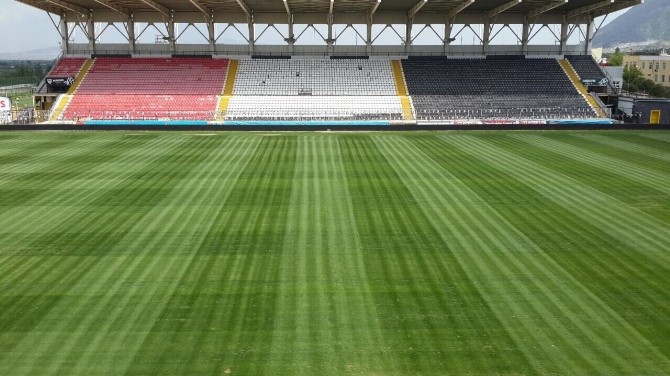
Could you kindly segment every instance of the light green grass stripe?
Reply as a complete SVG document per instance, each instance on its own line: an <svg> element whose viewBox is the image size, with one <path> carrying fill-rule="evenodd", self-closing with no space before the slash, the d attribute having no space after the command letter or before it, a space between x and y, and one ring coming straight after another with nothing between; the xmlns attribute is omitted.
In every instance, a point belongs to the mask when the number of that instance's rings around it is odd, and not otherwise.
<svg viewBox="0 0 670 376"><path fill-rule="evenodd" d="M427 143L437 151L429 153L437 161L454 169L457 176L474 189L488 202L513 224L531 237L555 260L616 311L657 346L663 347L662 328L649 330L650 326L663 321L664 316L662 312L670 307L667 297L666 269L659 268L616 239L592 224L569 212L550 203L515 179L501 173L486 163L481 162L431 139ZM539 163L562 166L561 162L556 164L555 157L536 147L528 147L501 134L495 137L486 137L486 141L505 140L504 147L508 147ZM567 166L574 166L573 162L566 160ZM594 173L595 180L601 174ZM634 290L634 294L626 293Z"/></svg>
<svg viewBox="0 0 670 376"><path fill-rule="evenodd" d="M592 218L586 217L586 212L594 212L593 216L603 218L616 228L611 234L618 235L623 231L616 231L626 228L626 223L619 222L607 214L598 212L600 208L589 207L587 203L607 195L593 192L560 192L561 189L577 188L589 190L576 180L564 181L565 177L532 162L509 153L503 149L493 146L472 136L456 136L451 138L443 137L444 141L510 175L539 192L549 199L555 201L590 222ZM582 292L589 297L592 303L580 305L590 315L595 315L593 323L600 326L601 333L606 333L613 339L617 341L620 349L634 345L635 353L624 353L619 356L632 362L632 355L648 357L653 363L638 363L648 367L654 364L659 367L663 364L669 364L668 359L655 348L631 326L604 303L586 289ZM621 206L612 206L613 210L624 211L628 209L622 202ZM630 237L631 244L634 248L636 237ZM608 317L607 323L597 319L598 316L603 318ZM633 221L641 219L631 214ZM645 371L652 368L643 368L637 372ZM598 307L598 311L594 311L594 305ZM593 331L598 328L593 325ZM578 287L578 282L574 281Z"/></svg>
<svg viewBox="0 0 670 376"><path fill-rule="evenodd" d="M0 140L0 157L13 157L3 168L0 172L0 183L4 183L12 180L5 180L5 177L11 174L16 174L39 170L43 168L43 163L50 163L55 164L58 158L65 158L81 151L70 147L73 141L64 134L35 134L33 135L23 134L20 138L12 140ZM81 145L81 150L91 147L88 145ZM89 144L100 142L99 140L95 140ZM51 157L51 160L44 160L45 157Z"/></svg>
<svg viewBox="0 0 670 376"><path fill-rule="evenodd" d="M648 138L656 141L660 141L670 143L670 132L666 131L649 131L645 132L640 132L638 133L640 136Z"/></svg>
<svg viewBox="0 0 670 376"><path fill-rule="evenodd" d="M86 194L69 194L71 181L65 181L50 187L32 201L32 205L23 206L13 215L9 213L0 220L0 236L4 238L2 249L7 258L13 257L12 262L8 259L3 260L5 267L13 272L5 274L0 280L6 284L20 280L34 281L49 276L50 272L56 269L54 263L68 262L74 259L53 257L47 261L43 258L32 258L32 262L27 262L21 257L14 257L17 246L19 252L24 247L31 251L42 253L40 249L33 250L30 244L43 238L54 244L61 235L57 229L86 232L84 228L97 222L83 215L79 210L90 204L107 190L122 184L128 176L152 163L161 156L168 155L172 149L162 143L156 143L153 149L156 155L137 162L133 155L133 149L126 150L125 153L111 159L101 158L102 165L92 164L85 169L75 163L52 168L64 171L73 170L73 177L98 176L95 171L97 166L121 164L129 160L135 161L133 168L119 169L117 173L97 180L88 189ZM115 144L115 138L110 138L108 145L99 145L98 149ZM72 223L72 219L79 217L84 221ZM18 295L22 290L14 288L12 292ZM143 144L136 147L141 148L152 146ZM45 257L50 249L45 249ZM76 144L71 146L76 149Z"/></svg>
<svg viewBox="0 0 670 376"><path fill-rule="evenodd" d="M618 135L600 134L575 134L575 136L588 141L598 143L603 145L632 153L638 154L643 157L656 159L661 161L670 162L670 149L663 151L637 143L630 141L625 141L612 136L616 136Z"/></svg>
<svg viewBox="0 0 670 376"><path fill-rule="evenodd" d="M293 175L292 167L295 163L296 143L293 137L264 137L262 145L254 156L247 172L241 177L238 191L242 196L231 197L237 206L231 214L231 226L230 233L238 236L244 247L238 251L244 253L225 273L233 276L229 281L269 283L282 282L279 267L279 256L275 254L281 249L281 240L284 239L289 200L294 182L290 179ZM263 290L252 283L243 283L226 291L232 298L239 295L240 299L231 301L234 305L226 312L222 312L214 322L222 328L228 336L227 345L228 352L219 364L218 373L223 373L225 369L252 374L273 373L280 373L285 364L268 364L268 354L271 350L271 333L275 325L279 308L277 304L278 298L276 284ZM235 250L237 243L234 239L227 243L227 248ZM252 351L251 356L246 358L235 355L245 351Z"/></svg>
<svg viewBox="0 0 670 376"><path fill-rule="evenodd" d="M294 171L294 188L291 194L282 262L280 280L295 281L278 291L277 322L273 333L272 348L269 360L271 364L281 364L291 355L295 374L310 374L314 372L335 373L344 369L344 364L360 371L366 369L381 369L377 359L367 359L359 356L346 359L341 357L353 353L352 348L378 345L382 336L375 317L375 309L365 273L361 246L346 178L337 137L298 135L297 161ZM357 281L361 285L361 290L347 288L347 281ZM342 343L344 348L339 352L334 345Z"/></svg>
<svg viewBox="0 0 670 376"><path fill-rule="evenodd" d="M539 347L548 348L550 344L557 344L556 339L551 338L559 334L550 324L542 331L538 331L533 323L522 319L529 314L528 309L532 309L536 313L530 317L542 317L548 309L543 307L533 307L534 300L527 288L512 270L519 267L513 262L499 259L494 255L494 251L506 245L505 252L513 252L521 247L512 247L506 244L500 244L507 239L497 239L488 226L491 222L490 215L478 202L476 196L408 142L395 137L385 137L376 139L380 148L391 163L396 166L396 170L426 216L432 219L432 226L449 248L454 249L453 253L460 266L485 300L491 310L524 355L531 366L538 372L547 372L540 358L544 356L550 356L562 362L566 368L577 368L581 363L575 363L578 359L568 357L561 352L537 356L538 351L544 353ZM508 290L509 286L502 287L502 281L512 284L514 295ZM518 297L523 297L530 300L521 302ZM529 345L536 347L531 351Z"/></svg>
<svg viewBox="0 0 670 376"><path fill-rule="evenodd" d="M114 256L114 250L110 250L109 260L100 266L105 270L92 270L87 274L96 280L114 282L111 287L94 307L81 307L85 312L79 311L73 318L84 316L86 318L77 324L80 329L65 342L71 344L55 351L57 356L50 356L54 365L58 365L75 350L89 349L89 358L78 356L79 365L84 369L95 367L111 371L118 370L119 363L109 364L101 361L100 355L105 353L104 348L114 344L114 336L127 335L127 331L116 333L105 332L104 327L116 321L118 316L138 318L141 311L149 310L150 315L142 314L144 319L150 318L143 324L147 331L153 323L151 317L156 317L161 311L160 303L168 298L179 278L165 278L168 273L175 273L175 261L182 261L182 271L189 263L189 259L164 257L165 251L171 247L160 247L173 242L181 235L180 228L189 223L195 213L184 213L189 201L196 197L207 200L207 195L200 196L198 187L189 184L199 183L197 178L219 171L215 166L202 165L200 169L194 170L194 179L186 179L187 185L175 187L182 193L176 203L184 204L180 210L173 211L170 205L158 206L144 216L145 220L139 221L136 226L138 231L131 233L130 247L140 252L125 257ZM169 281L166 285L147 294L145 302L157 305L149 307L145 306L128 307L127 303L134 294L122 293L122 299L108 315L103 315L101 310L109 306L110 298L119 299L117 292L129 281L142 281L150 273L156 272L151 268L159 264L161 269L153 278ZM136 337L134 345L124 343L127 361L132 360L132 350L141 344L142 337ZM245 151L254 149L243 147L228 149L223 147L210 149L219 155L230 150ZM97 340L91 344L89 336L96 332ZM103 327L99 328L100 322L94 321L106 316ZM132 319L128 319L127 326L139 326ZM171 153L170 149L157 148L164 153ZM160 231L151 231L160 228L166 228L167 234ZM70 311L73 307L60 307L64 311ZM39 351L32 350L40 356ZM186 214L184 219L180 214ZM96 349L95 344L101 346ZM162 252L157 250L166 249Z"/></svg>
<svg viewBox="0 0 670 376"><path fill-rule="evenodd" d="M547 150L578 162L586 164L607 172L633 180L666 194L670 193L670 175L654 170L645 167L642 160L637 163L630 162L624 159L611 157L592 151L587 148L571 145L566 142L558 141L546 136L541 136L527 133L525 134L516 134L510 135L510 137Z"/></svg>
<svg viewBox="0 0 670 376"><path fill-rule="evenodd" d="M603 350L607 348L611 336L618 338L622 346L627 347L625 340L609 327L610 331L605 338L590 326L599 320L598 314L590 306L593 295L585 292L579 283L556 264L518 230L508 223L493 209L486 204L480 203L469 210L462 220L466 227L459 229L465 234L469 232L472 239L460 245L476 244L479 250L460 254L471 259L460 259L466 270L469 264L474 262L480 269L479 273L470 272L471 275L487 276L502 272L506 279L512 280L520 275L534 281L535 287L539 289L542 295L527 290L525 285L517 283L511 284L525 300L522 305L518 300L500 301L510 291L481 291L491 299L503 304L517 315L524 315L529 307L538 312L543 319L543 326L554 329L553 334L562 339L566 346L572 345L580 349L585 361L600 369L606 369L614 365L615 369L633 371L629 364L619 359L617 355ZM446 187L434 186L435 190L446 189L442 194L451 194L458 199L441 209L446 211L452 205L458 205L478 197L469 188L455 181L454 177L443 170L443 179L449 182ZM401 149L397 147L389 150L387 155L390 159L401 155L411 157L411 166L420 166L426 175L439 173L439 166L422 155L415 152L410 148ZM558 311L564 317L570 317L575 313L587 316L588 320L574 319L569 326L576 326L577 333L568 333L569 328L560 322L549 319ZM396 159L399 169L404 169L405 182L415 181L421 174L411 175L410 164ZM571 365L575 372L583 369L583 365L574 363L575 357L564 354L562 360ZM441 211L431 206L422 208L435 217L440 217ZM424 187L414 186L411 192L420 192L429 188L429 182L423 181ZM495 269L491 269L483 260L487 258L494 263ZM542 367L540 363L529 352L528 356L534 361L536 367ZM536 341L546 344L547 338L541 338L544 334L536 337ZM446 229L457 228L458 224L450 223ZM503 313L497 307L492 307L499 314ZM480 233L476 236L471 232L476 229ZM499 249L507 250L502 253L495 251ZM565 294L556 292L570 290ZM501 321L505 322L506 317L500 317ZM530 326L525 332L531 332ZM519 333L510 333L515 337ZM491 279L492 286L496 282ZM453 234L458 238L458 233Z"/></svg>
<svg viewBox="0 0 670 376"><path fill-rule="evenodd" d="M48 277L57 270L60 265L67 262L70 266L79 261L72 258L60 257L48 257L51 253L53 243L58 240L56 229L58 228L76 231L76 226L70 226L69 217L80 215L80 209L86 206L81 200L88 201L104 193L99 188L107 184L107 180L100 180L84 195L73 195L66 189L59 191L45 188L44 192L31 200L32 205L26 205L18 208L16 214L8 213L0 219L1 228L0 235L3 239L2 249L3 265L9 272L0 276L0 283L14 283L13 289L9 293L20 294L27 292L15 283L22 281L35 282ZM96 175L90 170L95 168L95 164L83 167L75 163L58 166L53 166L52 170L71 170L74 176ZM117 138L111 138L107 144L97 146L98 151L115 144ZM21 255L24 250L30 253L38 253L40 257L31 257L27 259ZM36 243L48 243L48 248L43 250L30 245ZM124 160L112 156L112 160L106 161L112 164ZM30 289L30 283L23 285ZM70 146L76 149L76 145Z"/></svg>
<svg viewBox="0 0 670 376"><path fill-rule="evenodd" d="M18 367L20 363L24 367L23 372L31 373L37 371L31 371L29 367L40 367L45 365L51 357L62 354L67 350L72 350L71 347L63 347L61 343L55 340L65 341L65 338L52 337L51 341L42 341L37 347L30 343L34 340L27 335L22 342L11 354L18 357L25 362L26 354L30 354L26 363L22 363L15 359L6 360L6 364L14 364L17 370L17 374L20 373ZM64 328L70 326L70 319L71 320L77 320L76 325L80 325L98 318L91 315L87 316L85 315L90 311L84 311L91 307L76 307L59 305L53 309L52 315L62 311L63 316L69 318L69 320L62 320L57 328L43 328L38 324L35 330L64 330L59 328ZM98 281L106 275L108 276L104 281L109 282L110 278L114 279L118 278L118 264L115 265L110 263L102 266L106 270L101 273L97 272L95 267L90 267L87 263L85 266L90 268L85 274L91 276L91 281ZM169 156L174 149L170 148L163 148L161 144L157 144L154 150L157 156ZM83 331L71 334L75 337L68 338L68 341L72 347L74 339L81 337ZM146 169L151 163L157 161L150 157L146 163L138 163L138 167L142 166ZM102 190L107 181L103 180L99 182ZM85 316L89 319L82 321L81 316ZM85 276L81 279L79 283L86 280ZM73 308L77 314L72 314ZM110 284L113 286L121 286L120 285ZM82 267L85 265L80 265L77 267ZM122 183L121 178L118 182Z"/></svg>
<svg viewBox="0 0 670 376"><path fill-rule="evenodd" d="M670 229L667 224L573 178L557 173L538 164L472 137L464 136L459 138L444 139L452 144L457 140L462 149L469 147L479 152L469 154L516 178L552 201L566 208L590 223L594 224L634 249L643 256L667 268L670 264L667 241L670 237Z"/></svg>

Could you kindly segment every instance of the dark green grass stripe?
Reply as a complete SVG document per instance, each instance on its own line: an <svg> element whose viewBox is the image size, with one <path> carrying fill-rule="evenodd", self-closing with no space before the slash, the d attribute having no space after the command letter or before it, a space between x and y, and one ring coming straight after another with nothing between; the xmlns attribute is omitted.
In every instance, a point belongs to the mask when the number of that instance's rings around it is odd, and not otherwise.
<svg viewBox="0 0 670 376"><path fill-rule="evenodd" d="M166 203L170 203L164 210L168 212L172 219L166 227L166 234L160 238L168 244L180 244L179 248L183 248L185 254L181 256L182 251L162 259L158 256L152 256L154 266L165 269L165 277L160 277L157 281L169 281L167 286L160 286L154 293L144 295L144 299L153 303L143 310L135 309L129 319L126 312L119 312L125 323L120 329L114 326L111 320L102 332L113 330L105 340L122 342L124 334L141 325L145 327L145 337L156 325L157 321L169 307L175 296L181 292L178 287L182 280L197 270L192 269L196 265L202 265L198 258L200 249L209 228L213 223L212 218L221 208L208 206L206 210L193 210L194 205L206 200L214 195L228 195L224 190L230 187L223 182L233 183L248 159L243 156L252 154L256 146L251 138L243 142L237 140L221 143L217 140L201 141L202 149L200 154L204 159L193 168L183 180L183 185L178 184L166 198ZM138 337L126 347L128 355L123 366L119 365L119 369L125 369L140 360L138 356L146 343L146 338ZM90 345L90 357L82 360L83 364L94 364L94 356L100 354L104 349L105 343L98 340L96 348ZM222 183L201 185L200 182L210 180ZM197 227L199 232L189 231L189 227ZM181 240L189 234L187 243ZM166 265L165 258L173 260ZM212 148L212 144L221 146ZM128 295L129 302L133 295Z"/></svg>
<svg viewBox="0 0 670 376"><path fill-rule="evenodd" d="M79 215L79 211L74 206L71 211L54 204L60 199L64 201L86 199L86 197L78 197L54 195L46 198L47 206L28 207L28 212L18 218L30 217L35 214L32 220L25 220L23 227L30 230L12 230L7 234L3 234L2 254L8 256L4 261L4 267L11 272L4 273L0 280L4 284L11 285L11 289L2 291L13 294L17 298L21 295L41 294L46 287L53 291L54 282L58 281L60 285L64 283L75 283L69 277L67 273L78 267L86 269L96 260L89 258L59 257L68 254L71 249L83 248L87 251L103 246L104 242L100 237L93 236L79 226L75 226L70 219ZM66 238L66 233L52 232L48 233L47 227L59 227L63 230L73 228L82 232L75 239L72 235ZM58 215L50 221L40 222L47 216L48 210L52 210ZM83 222L84 227L98 218L86 217ZM122 157L104 161L112 164L121 161ZM20 229L21 220L17 220L13 229ZM98 190L92 189L89 194L101 194ZM82 175L89 174L89 170L83 169ZM106 181L100 181L99 185L104 185ZM81 255L92 253L82 252ZM137 164L139 168L144 164Z"/></svg>
<svg viewBox="0 0 670 376"><path fill-rule="evenodd" d="M593 190L601 192L606 196L626 203L629 207L640 211L661 221L667 222L670 211L670 197L664 193L656 191L639 181L603 171L591 165L574 161L559 154L554 153L552 149L543 148L520 142L510 137L488 137L485 141L513 152L517 155L533 161L538 164L553 171L564 177L576 180L588 186Z"/></svg>
<svg viewBox="0 0 670 376"><path fill-rule="evenodd" d="M287 179L283 178L281 164L290 163L292 145L283 141L266 139L249 155L234 158L245 167L235 172L237 179L224 187L222 193L227 199L218 206L199 251L199 259L187 273L195 289L191 295L184 291L174 294L129 369L128 374L146 374L147 369L159 372L222 374L225 369L246 370L264 365L250 356L264 358L269 344L261 334L271 331L273 317L275 294L271 291L277 280L276 254L271 251L281 233L274 232L284 223L282 219L285 192ZM164 343L165 333L174 332L169 343ZM252 208L272 208L267 210L248 210ZM211 259L213 266L209 266L205 259ZM204 291L200 284L210 285ZM248 189L249 185L260 192ZM283 156L276 154L284 150Z"/></svg>
<svg viewBox="0 0 670 376"><path fill-rule="evenodd" d="M65 195L49 190L45 191L40 200L29 206L27 211L17 213L16 217L9 215L1 221L4 229L3 256L13 258L4 260L6 265L13 272L0 277L1 283L11 283L19 280L25 281L27 286L45 276L51 271L59 268L49 262L44 262L44 257L51 257L51 261L59 263L73 261L73 258L59 258L54 256L72 254L91 255L91 248L105 246L99 237L93 236L87 231L90 224L117 225L108 221L100 221L102 215L89 215L77 209L87 207L109 187L110 179L101 179L83 195L67 194L68 189L64 189ZM100 159L101 165L123 163L124 159L132 158L133 149L121 148L118 152ZM156 158L169 155L171 149L159 143L155 149L158 156L148 158L140 163L134 163L135 169L153 169L149 163L157 163ZM63 169L73 168L79 172L79 176L96 175L94 165L87 169L64 165ZM123 183L128 174L135 170L125 169L114 175L112 181L118 184ZM14 285L12 291L18 294L23 292L20 286ZM25 262L24 256L39 256L31 258L32 262ZM135 145L136 149L147 145ZM16 267L17 263L21 263L21 267ZM22 228L31 230L18 231ZM54 204L63 202L61 206ZM111 231L108 236L115 234ZM119 230L113 226L112 230Z"/></svg>
<svg viewBox="0 0 670 376"><path fill-rule="evenodd" d="M87 325L94 325L89 319L81 320L80 318L84 311L80 311L77 315L76 309L85 309L87 313L93 312L102 313L101 309L106 308L106 304L114 295L113 291L117 290L123 286L124 279L133 271L133 265L124 265L123 273L119 273L119 265L124 262L129 260L126 258L120 257L115 260L115 266L109 267L111 265L107 263L102 271L98 271L93 267L86 276L97 281L101 279L105 281L120 280L118 284L112 284L113 289L105 291L105 299L98 301L94 307L63 307L61 304L59 309L66 312L73 313L73 319L80 320L76 323L81 330L75 335L70 337L68 341L71 347L83 340ZM33 356L43 356L48 353L51 360L55 355L57 359L61 359L66 353L57 351L56 349L68 349L68 346L62 347L62 343L51 343L52 348L48 350L44 349L44 354L34 350ZM163 149L159 152L168 157L171 149ZM44 366L43 362L32 362L32 364ZM66 326L70 323L65 319L62 326ZM87 278L77 283L85 284ZM149 170L156 167L149 166L144 167ZM86 317L93 319L95 315ZM141 259L139 258L134 258L133 261ZM75 308L75 312L71 311ZM60 353L60 358L57 357Z"/></svg>
<svg viewBox="0 0 670 376"><path fill-rule="evenodd" d="M267 359L272 346L269 335L273 330L278 312L277 301L277 282L281 283L279 268L279 253L282 241L286 237L285 230L289 202L293 183L292 179L297 147L295 137L266 137L245 173L241 176L239 186L234 190L238 193L239 201L233 195L230 202L239 202L239 205L233 213L230 234L245 243L243 248L236 251L242 252L241 262L231 268L228 274L235 276L232 281L258 281L259 285L243 283L230 289L221 288L236 297L230 309L220 312L213 322L220 327L230 336L226 355L216 364L215 373L223 373L226 369L252 374L274 373L274 370L267 370ZM230 242L227 247L235 249L237 242ZM256 189L248 191L249 183ZM239 356L246 352L248 356Z"/></svg>
<svg viewBox="0 0 670 376"><path fill-rule="evenodd" d="M163 153L169 154L170 150L164 150ZM82 281L78 281L76 282L80 282Z"/></svg>
<svg viewBox="0 0 670 376"><path fill-rule="evenodd" d="M37 134L31 135L23 134L22 137L12 141L0 140L0 165L4 166L0 173L0 183L8 181L5 179L24 170L28 167L35 170L41 169L44 157L58 158L61 154L65 154L72 151L71 146L74 139L64 134Z"/></svg>
<svg viewBox="0 0 670 376"><path fill-rule="evenodd" d="M523 265L519 251L528 247L509 237L513 230L502 231L494 220L495 216L476 196L433 162L406 141L386 138L384 144L388 147L386 155L394 164L418 203L431 202L429 206L419 204L421 208L433 221L432 225L438 230L441 237L461 251L454 252L459 264L466 272L467 276L477 287L495 316L515 342L515 347L523 352L536 372L549 372L542 363L542 353L549 350L550 345L554 345L560 350L551 355L565 364L565 369L586 367L589 362L578 353L567 354L575 343L567 343L561 328L556 328L561 324L545 322L552 316L550 312L564 311L565 307L553 297L542 284L535 284L532 288L524 283L535 266ZM449 183L444 185L434 183L435 179ZM535 327L539 324L545 328L540 332ZM533 275L540 282L545 276ZM537 350L531 351L528 346L532 343ZM548 299L536 299L538 294ZM578 347L591 347L589 343Z"/></svg>
<svg viewBox="0 0 670 376"><path fill-rule="evenodd" d="M660 131L656 132L640 132L639 135L646 138L659 142L666 144L666 143L670 143L670 132L664 131Z"/></svg>
<svg viewBox="0 0 670 376"><path fill-rule="evenodd" d="M367 284L367 279L361 258L361 246L359 241L345 177L336 138L332 137L301 135L298 139L298 153L294 179L295 183L289 208L280 279L293 282L279 290L277 320L273 334L270 363L279 364L290 358L294 364L293 373L335 373L349 368L361 371L381 368L377 357L365 358L359 353L353 352L352 348L379 347L381 335L375 320L375 309ZM343 344L341 349L325 344ZM362 286L361 292L350 287L357 285Z"/></svg>
<svg viewBox="0 0 670 376"><path fill-rule="evenodd" d="M481 152L474 156L485 162L499 160L497 164L492 163L496 168L524 182L550 200L567 208L591 223L595 224L616 237L621 241L634 247L640 255L659 265L667 268L670 263L670 256L666 252L670 230L667 224L636 209L621 201L564 174L555 172L518 155L507 153L502 149L489 143L484 143L471 137L458 138L458 141L467 142L469 147L477 148L482 147Z"/></svg>
<svg viewBox="0 0 670 376"><path fill-rule="evenodd" d="M481 326L477 322L497 322L472 284L464 275L451 251L453 245L442 242L431 225L432 221L420 211L416 210L418 203L402 183L401 179L384 157L373 140L352 138L344 138L348 181L358 183L351 188L357 195L352 197L366 257L368 272L375 284L373 290L380 320L389 344L387 358L392 371L399 373L419 373L440 368L448 373L476 373L509 372L513 363L523 370L524 356L511 349L511 342L504 331L498 330L499 325ZM497 350L490 351L470 346L482 340ZM478 312L470 316L465 312Z"/></svg>
<svg viewBox="0 0 670 376"><path fill-rule="evenodd" d="M527 134L517 134L509 136L524 142L549 150L566 158L595 167L600 170L613 174L625 177L633 181L637 181L658 191L666 194L670 194L670 173L663 173L644 166L645 162L644 158L640 158L635 162L628 162L632 159L615 158L591 151L593 148L592 142L585 145L581 143L577 146L571 145L570 140L562 137L560 142L554 137L541 136L525 133Z"/></svg>
<svg viewBox="0 0 670 376"><path fill-rule="evenodd" d="M439 140L429 139L423 142L422 150L438 163L449 166L450 172L467 185L511 223L525 233L552 258L621 316L629 322L659 349L667 348L668 334L660 327L650 327L650 322L662 323L670 306L666 279L667 271L638 257L634 250L594 225L557 205L548 205L543 197L512 177L505 175L486 163L479 163L470 156L454 148L446 148ZM519 144L524 151L529 151L523 144ZM536 151L539 155L545 151Z"/></svg>
<svg viewBox="0 0 670 376"><path fill-rule="evenodd" d="M584 361L595 369L610 367L631 372L630 365L620 359L618 354L605 351L612 337L617 339L622 351L628 348L625 339L606 326L593 327L599 320L599 316L590 306L593 296L584 290L583 286L542 253L540 249L519 231L508 223L487 205L480 203L472 208L461 220L467 224L470 231L477 229L482 233L470 243L478 244L479 252L462 254L465 256L476 256L479 260L461 260L463 264L473 262L483 268L485 264L480 262L488 257L494 262L498 273L502 272L506 279L517 277L534 281L534 289L530 289L522 284L514 283L508 289L517 289L524 304L519 306L519 300L501 302L517 314L522 315L529 307L539 313L542 320L541 326L545 327L543 335L551 333L553 328L554 341L562 342L560 348L579 348ZM469 200L477 196L461 184L452 184L450 194L455 195L463 195L461 199ZM576 371L584 368L585 364L574 363L580 357L568 350L563 353L562 359ZM578 319L565 323L551 318L557 314L561 317L570 317L575 313L584 315L589 319ZM412 149L408 148L387 154L390 156L408 156ZM436 164L425 160L411 164L425 167L432 166L438 168ZM484 270L484 275L495 274L494 269ZM546 345L545 339L540 336L536 340ZM450 183L456 181L447 174L446 178ZM607 328L606 335L597 332ZM501 248L507 251L500 253L494 251ZM398 167L406 166L399 160ZM415 181L407 176L404 181ZM413 192L423 190L419 186ZM488 296L493 298L496 294Z"/></svg>
<svg viewBox="0 0 670 376"><path fill-rule="evenodd" d="M576 136L591 142L595 142L608 147L614 148L619 151L625 151L630 159L641 156L665 162L670 162L670 152L669 145L664 144L662 148L656 148L650 145L649 141L642 144L636 139L636 135L628 135L625 137L615 134L590 134L576 134ZM655 162L654 166L659 165L669 169L670 164L656 164Z"/></svg>
<svg viewBox="0 0 670 376"><path fill-rule="evenodd" d="M607 335L611 340L616 341L611 343L612 349L621 351L629 346L632 342L637 343L635 347L637 351L633 353L629 352L619 355L624 359L628 359L632 363L644 365L644 369L655 369L651 366L661 367L663 363L667 363L667 359L647 342L644 338L619 316L603 303L598 301L596 297L589 293L593 301L598 303L602 310L599 314L593 310L593 304L581 304L576 306L587 311L589 315L598 314L604 318L609 317L601 322L594 317L592 324L594 329L599 326L602 331L603 335ZM523 173L543 173L549 177L550 173L539 166L531 166L532 162L518 158L511 158L510 154L501 149L475 139L474 137L465 136L461 137L443 138L450 144L458 147L463 151L506 172L543 193L543 191L551 189L557 184L564 186L560 181L561 177L557 175L551 176L551 180L546 182L541 178L537 176L530 180L523 177ZM554 192L550 195L554 199L561 194ZM639 358L633 361L633 355ZM641 346L646 349L640 351ZM583 292L589 292L585 288ZM615 329L619 333L614 333Z"/></svg>

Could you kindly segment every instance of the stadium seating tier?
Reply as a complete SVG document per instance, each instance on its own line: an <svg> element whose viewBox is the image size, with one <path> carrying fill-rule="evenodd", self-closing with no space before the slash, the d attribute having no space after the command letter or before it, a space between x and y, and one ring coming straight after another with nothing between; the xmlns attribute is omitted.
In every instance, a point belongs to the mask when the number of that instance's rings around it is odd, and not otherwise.
<svg viewBox="0 0 670 376"><path fill-rule="evenodd" d="M186 59L148 58L97 58L95 62L78 88L63 114L62 118L66 120L83 119L148 119L159 118L211 120L216 109L217 99L224 87L229 60L223 59L191 58Z"/></svg>

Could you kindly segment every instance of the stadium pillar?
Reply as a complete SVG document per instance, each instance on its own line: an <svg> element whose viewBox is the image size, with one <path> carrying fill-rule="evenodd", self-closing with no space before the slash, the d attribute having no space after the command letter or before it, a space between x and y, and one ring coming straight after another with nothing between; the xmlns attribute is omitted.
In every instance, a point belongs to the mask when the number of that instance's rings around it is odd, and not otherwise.
<svg viewBox="0 0 670 376"><path fill-rule="evenodd" d="M134 16L131 12L129 19L128 17L127 26L127 31L130 53L134 54L136 50L136 44L135 27Z"/></svg>
<svg viewBox="0 0 670 376"><path fill-rule="evenodd" d="M326 42L327 42L328 55L332 56L333 54L333 47L335 40L333 37L333 14L329 14L327 17L327 21L328 35Z"/></svg>
<svg viewBox="0 0 670 376"><path fill-rule="evenodd" d="M253 55L255 50L255 36L254 19L253 14L247 16L248 30L249 52L250 55Z"/></svg>
<svg viewBox="0 0 670 376"><path fill-rule="evenodd" d="M173 54L175 53L175 46L176 42L175 35L175 28L174 15L175 14L171 13L168 20L167 29L170 48L170 53Z"/></svg>
<svg viewBox="0 0 670 376"><path fill-rule="evenodd" d="M67 17L65 13L62 13L60 19L60 23L59 25L62 42L61 41L63 53L65 55L69 54L70 51L69 46L69 31L67 23Z"/></svg>
<svg viewBox="0 0 670 376"><path fill-rule="evenodd" d="M90 12L87 19L87 25L86 30L89 44L89 48L92 53L92 54L96 54L96 42L95 27L93 17L93 12Z"/></svg>
<svg viewBox="0 0 670 376"><path fill-rule="evenodd" d="M483 55L487 55L488 53L490 40L491 28L491 20L487 19L484 25L483 35L482 42L482 49Z"/></svg>
<svg viewBox="0 0 670 376"><path fill-rule="evenodd" d="M566 53L567 44L569 32L569 27L570 25L567 16L564 16L561 28L560 45L560 54L563 55Z"/></svg>
<svg viewBox="0 0 670 376"><path fill-rule="evenodd" d="M591 53L592 45L592 41L595 35L595 27L594 20L593 16L589 14L587 21L586 36L584 43L584 52L583 50L584 55L590 55Z"/></svg>
<svg viewBox="0 0 670 376"><path fill-rule="evenodd" d="M409 55L411 51L412 37L412 31L413 21L414 21L413 17L408 17L406 25L405 49L405 54Z"/></svg>
<svg viewBox="0 0 670 376"><path fill-rule="evenodd" d="M453 28L454 23L455 21L455 17L451 17L447 16L445 24L445 28L443 41L444 49L444 56L447 56L449 51L449 46L452 41L451 35Z"/></svg>
<svg viewBox="0 0 670 376"><path fill-rule="evenodd" d="M369 57L372 53L372 24L373 20L371 16L368 16L367 21L367 33L366 38L367 36L366 43L366 49Z"/></svg>
<svg viewBox="0 0 670 376"><path fill-rule="evenodd" d="M212 11L208 21L207 28L208 26L208 37L209 43L210 53L214 54L215 52L215 37L216 39L215 33L214 12Z"/></svg>
<svg viewBox="0 0 670 376"><path fill-rule="evenodd" d="M528 47L530 35L530 23L527 17L524 17L524 23L522 29L521 46L522 44L522 54L527 56L528 52Z"/></svg>
<svg viewBox="0 0 670 376"><path fill-rule="evenodd" d="M288 38L285 39L288 44L289 55L293 55L294 51L295 38L294 35L294 19L292 11L288 16Z"/></svg>

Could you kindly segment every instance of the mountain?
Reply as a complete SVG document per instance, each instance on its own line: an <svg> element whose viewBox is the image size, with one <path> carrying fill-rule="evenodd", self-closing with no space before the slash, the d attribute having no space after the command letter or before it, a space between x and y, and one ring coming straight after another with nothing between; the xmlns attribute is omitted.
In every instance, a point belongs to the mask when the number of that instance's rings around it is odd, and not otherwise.
<svg viewBox="0 0 670 376"><path fill-rule="evenodd" d="M619 45L630 43L633 44L652 41L670 41L670 1L666 0L645 0L644 4L637 5L607 25L600 29L593 41L593 47L615 47Z"/></svg>
<svg viewBox="0 0 670 376"><path fill-rule="evenodd" d="M19 52L6 52L0 53L0 60L46 60L48 61L53 60L59 55L61 51L61 47L53 47L49 48L34 50Z"/></svg>

